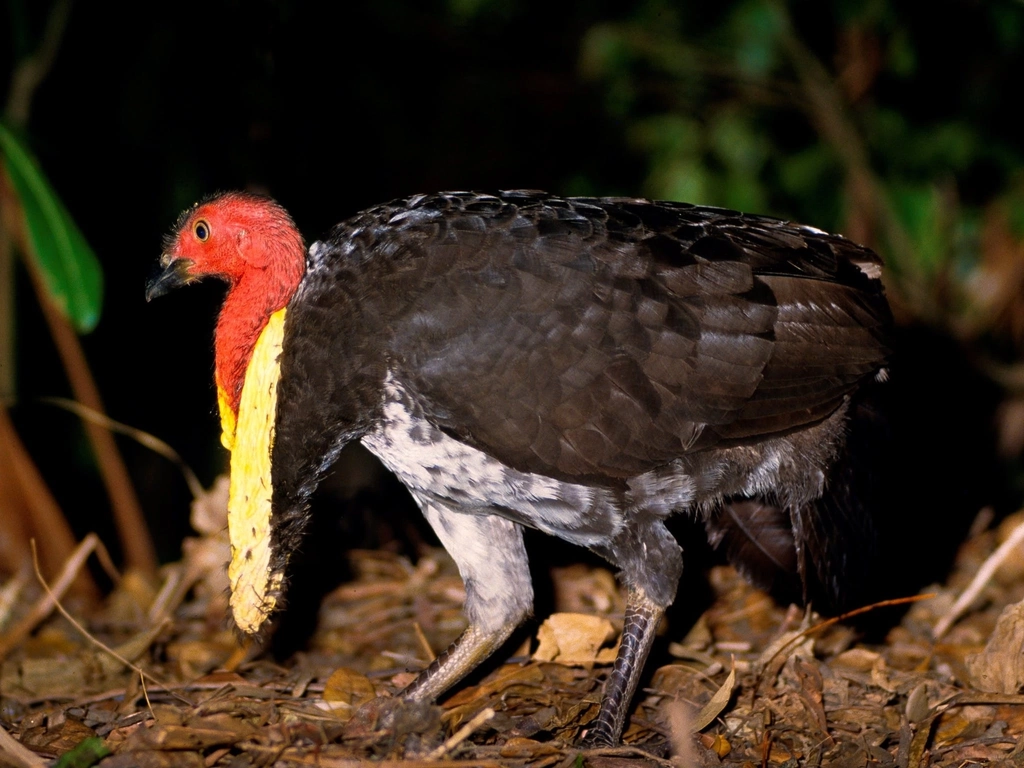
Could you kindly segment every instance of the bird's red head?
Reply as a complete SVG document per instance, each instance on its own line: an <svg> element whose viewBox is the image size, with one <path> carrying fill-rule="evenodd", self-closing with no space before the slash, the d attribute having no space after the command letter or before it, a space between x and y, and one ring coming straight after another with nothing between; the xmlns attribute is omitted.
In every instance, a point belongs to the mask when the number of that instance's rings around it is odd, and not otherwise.
<svg viewBox="0 0 1024 768"><path fill-rule="evenodd" d="M147 285L147 300L161 295L171 289L207 276L218 277L233 285L247 278L266 280L276 288L286 283L293 291L303 272L305 251L301 236L286 210L271 199L245 193L231 192L218 195L203 201L182 213L165 242L160 264L163 271Z"/></svg>
<svg viewBox="0 0 1024 768"><path fill-rule="evenodd" d="M213 196L184 211L165 240L159 273L147 284L146 299L150 300L180 286L210 276L221 278L230 286L219 316L215 340L217 385L223 402L232 412L237 412L245 372L257 340L272 314L285 307L297 289L305 270L305 247L301 236L286 210L269 198L245 193L231 192Z"/></svg>

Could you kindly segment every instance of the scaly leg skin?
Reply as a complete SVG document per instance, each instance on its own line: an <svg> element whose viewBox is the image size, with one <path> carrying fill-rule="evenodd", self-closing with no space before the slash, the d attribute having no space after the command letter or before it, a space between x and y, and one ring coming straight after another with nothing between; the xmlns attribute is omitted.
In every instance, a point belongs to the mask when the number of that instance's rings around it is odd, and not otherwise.
<svg viewBox="0 0 1024 768"><path fill-rule="evenodd" d="M516 627L511 625L496 633L485 633L477 626L471 625L399 694L402 699L410 702L433 701L489 657L499 647L506 641Z"/></svg>
<svg viewBox="0 0 1024 768"><path fill-rule="evenodd" d="M664 613L664 608L649 599L642 591L633 589L629 592L621 641L614 665L607 682L599 714L586 733L582 741L582 747L591 748L616 745L621 737L629 707L636 690L659 623Z"/></svg>
<svg viewBox="0 0 1024 768"><path fill-rule="evenodd" d="M432 701L468 674L500 647L532 611L533 593L527 555L522 538L522 529L518 524L497 516L461 513L438 504L421 502L423 513L458 566L466 588L465 612L470 625L455 642L435 659L399 696L406 701L415 702Z"/></svg>
<svg viewBox="0 0 1024 768"><path fill-rule="evenodd" d="M385 729L390 731L401 730L400 724L409 721L424 723L431 721L423 716L426 707L473 670L503 644L523 619L512 620L494 631L489 631L476 624L472 624L395 698L377 698L363 705L351 722L354 732L369 732ZM467 606L471 597L467 586Z"/></svg>

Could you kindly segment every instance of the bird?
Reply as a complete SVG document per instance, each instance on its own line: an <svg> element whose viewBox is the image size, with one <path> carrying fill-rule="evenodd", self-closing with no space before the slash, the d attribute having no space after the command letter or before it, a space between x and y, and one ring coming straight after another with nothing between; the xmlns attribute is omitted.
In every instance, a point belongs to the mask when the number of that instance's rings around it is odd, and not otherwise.
<svg viewBox="0 0 1024 768"><path fill-rule="evenodd" d="M242 632L259 633L284 600L289 564L301 548L313 491L346 445L359 441L405 484L465 582L467 629L399 694L399 702L433 702L494 653L531 614L534 594L522 532L528 527L587 548L615 566L626 594L624 629L598 714L582 732L585 745L618 744L660 621L675 598L683 566L682 550L665 523L674 512L703 521L709 539L755 582L792 572L827 596L841 596L859 576L873 530L847 459L846 437L888 373L892 319L877 254L839 235L776 218L684 203L624 197L562 197L535 190L418 194L362 210L307 247L290 214L272 198L241 192L216 193L183 212L165 240L157 271L145 287L147 300L208 276L228 283L214 333L215 379L224 446L230 451L231 611Z"/></svg>

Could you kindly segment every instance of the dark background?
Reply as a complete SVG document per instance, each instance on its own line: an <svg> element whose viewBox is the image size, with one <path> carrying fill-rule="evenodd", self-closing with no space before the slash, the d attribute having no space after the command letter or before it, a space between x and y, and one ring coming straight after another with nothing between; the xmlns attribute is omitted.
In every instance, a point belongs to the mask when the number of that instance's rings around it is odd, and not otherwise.
<svg viewBox="0 0 1024 768"><path fill-rule="evenodd" d="M1019 396L1011 382L1022 349L1021 260L1024 256L1024 140L1017 114L1024 75L1024 4L1007 0L918 4L727 0L719 3L494 1L326 3L215 1L125 4L75 3L55 62L36 94L26 133L45 171L96 252L105 273L105 299L100 324L82 340L110 416L171 443L207 484L225 468L212 382L212 328L223 286L204 283L146 305L142 291L177 212L211 191L240 188L270 193L289 209L309 241L359 209L393 197L440 189L539 188L565 194L645 195L756 210L846 233L884 253L904 352L895 408L905 415L885 457L905 478L900 504L967 523L984 503L1005 511L1019 503L1019 451L1012 415ZM113 546L108 504L77 419L37 400L69 391L27 278L17 275L17 427L78 534L95 529ZM118 438L164 560L176 559L187 525L188 492L176 468L129 440ZM49 4L7 2L10 33L0 33L0 80L41 38ZM814 106L814 76L836 100L824 108ZM835 123L852 130L852 142L835 138ZM385 480L385 499L402 498Z"/></svg>

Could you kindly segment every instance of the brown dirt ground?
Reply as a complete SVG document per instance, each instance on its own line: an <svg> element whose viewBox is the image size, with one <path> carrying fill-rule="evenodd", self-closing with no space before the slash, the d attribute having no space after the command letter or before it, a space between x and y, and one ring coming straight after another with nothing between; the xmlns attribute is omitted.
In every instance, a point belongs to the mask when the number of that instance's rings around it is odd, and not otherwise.
<svg viewBox="0 0 1024 768"><path fill-rule="evenodd" d="M440 549L426 552L416 564L387 552L356 551L349 554L353 578L323 601L318 628L308 648L283 664L274 663L256 646L241 646L226 625L223 540L217 534L189 541L183 561L165 569L160 590L128 574L101 607L78 614L90 636L136 664L130 670L57 613L9 652L0 671L0 723L30 754L0 741L0 765L42 765L78 746L80 765L98 764L84 752L100 745L111 753L99 763L103 768L165 766L352 766L362 763L444 766L608 766L645 763L681 766L925 766L1024 765L1024 695L984 693L973 686L968 658L983 651L1002 609L1024 597L1024 555L1005 563L968 611L939 642L931 630L998 543L999 531L981 530L964 543L949 582L931 589L935 596L914 603L879 645L865 645L853 629L782 607L722 566L709 574L716 601L685 636L666 638L671 661L654 671L638 700L620 748L582 753L572 746L587 722L595 716L614 633L607 622L578 618L579 612L618 621L623 607L610 572L579 564L554 571L556 617L487 675L459 688L435 707L401 710L394 730L376 732L361 703L399 691L428 659L462 629L462 585L450 560ZM0 637L44 597L33 577L10 581L0 594L4 620ZM1018 673L1021 643L1011 631L1012 654L981 656Z"/></svg>

